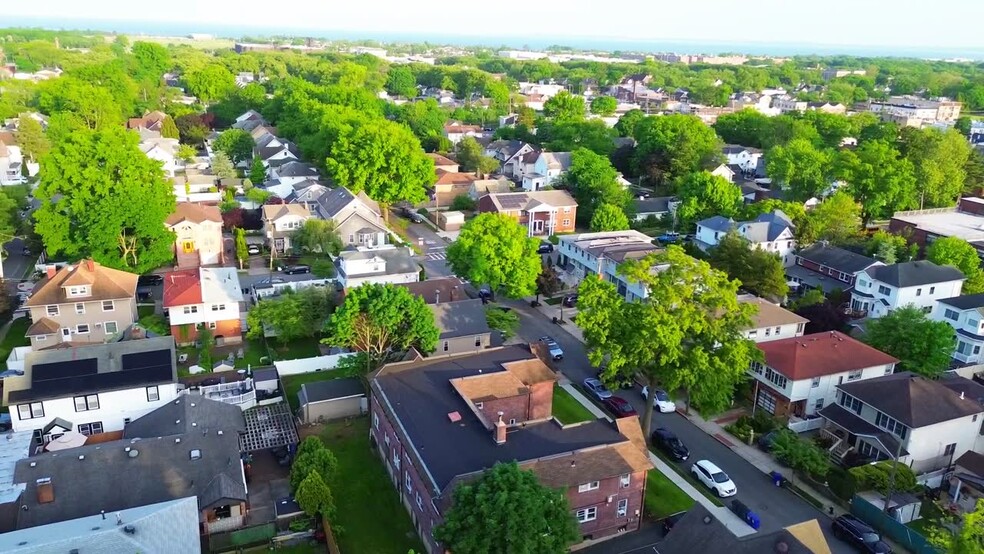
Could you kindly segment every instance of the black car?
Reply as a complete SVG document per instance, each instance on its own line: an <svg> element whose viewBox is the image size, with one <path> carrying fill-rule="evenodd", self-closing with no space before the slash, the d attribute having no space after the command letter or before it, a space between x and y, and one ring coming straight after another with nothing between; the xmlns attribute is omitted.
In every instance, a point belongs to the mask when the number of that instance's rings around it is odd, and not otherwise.
<svg viewBox="0 0 984 554"><path fill-rule="evenodd" d="M652 441L654 445L676 461L684 461L688 459L690 454L689 449L670 431L664 428L657 428L652 434Z"/></svg>
<svg viewBox="0 0 984 554"><path fill-rule="evenodd" d="M669 533L678 521L686 515L686 511L682 511L670 515L663 519L662 524L664 535Z"/></svg>
<svg viewBox="0 0 984 554"><path fill-rule="evenodd" d="M851 514L845 514L836 518L832 524L832 530L835 537L850 543L864 552L875 554L891 554L893 551L889 545L882 541L879 535L871 526Z"/></svg>
<svg viewBox="0 0 984 554"><path fill-rule="evenodd" d="M423 217L418 213L411 208L405 207L401 209L401 214L412 222L415 223L423 223Z"/></svg>
<svg viewBox="0 0 984 554"><path fill-rule="evenodd" d="M147 275L142 275L138 277L138 286L155 286L162 285L164 281L164 276L157 274L149 274Z"/></svg>
<svg viewBox="0 0 984 554"><path fill-rule="evenodd" d="M577 293L571 294L564 297L561 304L565 307L571 308L575 307L578 299L578 295Z"/></svg>
<svg viewBox="0 0 984 554"><path fill-rule="evenodd" d="M283 269L283 273L288 275L299 274L305 274L310 273L311 270L309 266L305 265L292 265L294 266L289 266Z"/></svg>
<svg viewBox="0 0 984 554"><path fill-rule="evenodd" d="M546 254L554 252L554 245L548 242L542 242L539 246L537 250L538 254Z"/></svg>

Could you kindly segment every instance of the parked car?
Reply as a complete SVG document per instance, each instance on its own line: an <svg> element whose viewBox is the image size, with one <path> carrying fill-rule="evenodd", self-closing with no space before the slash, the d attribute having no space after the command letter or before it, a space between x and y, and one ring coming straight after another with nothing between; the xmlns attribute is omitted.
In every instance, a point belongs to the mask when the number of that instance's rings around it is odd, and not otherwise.
<svg viewBox="0 0 984 554"><path fill-rule="evenodd" d="M544 343L547 347L551 356L554 361L558 361L564 359L564 353L561 347L557 344L555 340L548 336L540 337L540 342Z"/></svg>
<svg viewBox="0 0 984 554"><path fill-rule="evenodd" d="M403 207L401 210L401 215L405 217L414 223L423 223L423 216L415 211L410 207Z"/></svg>
<svg viewBox="0 0 984 554"><path fill-rule="evenodd" d="M660 413L670 413L675 411L676 409L675 403L671 400L666 392L661 389L655 389L653 401L654 406L658 409ZM648 386L642 389L642 396L648 399L649 395Z"/></svg>
<svg viewBox="0 0 984 554"><path fill-rule="evenodd" d="M692 465L691 472L699 481L712 490L721 498L735 495L737 491L736 486L727 474L713 463L707 460L699 460Z"/></svg>
<svg viewBox="0 0 984 554"><path fill-rule="evenodd" d="M659 236L655 239L660 243L665 244L675 243L679 241L680 237L679 233L673 232L667 232Z"/></svg>
<svg viewBox="0 0 984 554"><path fill-rule="evenodd" d="M554 247L552 243L546 242L541 242L537 250L538 254L548 254L554 252Z"/></svg>
<svg viewBox="0 0 984 554"><path fill-rule="evenodd" d="M247 253L250 255L256 255L260 254L260 249L259 245L253 244L247 246Z"/></svg>
<svg viewBox="0 0 984 554"><path fill-rule="evenodd" d="M562 305L565 307L572 308L576 306L579 294L575 293L565 296L562 301Z"/></svg>
<svg viewBox="0 0 984 554"><path fill-rule="evenodd" d="M603 405L617 418L633 416L638 415L636 410L625 400L619 397L611 396L603 401Z"/></svg>
<svg viewBox="0 0 984 554"><path fill-rule="evenodd" d="M611 398L612 394L601 382L601 381L595 378L587 378L583 381L583 385L588 392L601 402Z"/></svg>
<svg viewBox="0 0 984 554"><path fill-rule="evenodd" d="M880 536L871 526L851 514L845 514L836 518L831 525L834 536L857 547L863 552L878 554L891 554L893 551L889 545L882 541Z"/></svg>
<svg viewBox="0 0 984 554"><path fill-rule="evenodd" d="M689 457L690 453L688 448L684 444L674 433L664 428L658 428L652 432L651 438L654 445L676 461L686 461Z"/></svg>
<svg viewBox="0 0 984 554"><path fill-rule="evenodd" d="M299 274L306 274L311 272L310 266L304 265L295 265L291 266L288 266L283 269L283 273L288 275Z"/></svg>
<svg viewBox="0 0 984 554"><path fill-rule="evenodd" d="M686 514L686 511L682 511L670 515L663 519L662 524L664 535L670 532L677 522L683 518Z"/></svg>
<svg viewBox="0 0 984 554"><path fill-rule="evenodd" d="M162 285L164 281L164 276L157 274L146 274L138 277L138 286L142 286L144 287Z"/></svg>

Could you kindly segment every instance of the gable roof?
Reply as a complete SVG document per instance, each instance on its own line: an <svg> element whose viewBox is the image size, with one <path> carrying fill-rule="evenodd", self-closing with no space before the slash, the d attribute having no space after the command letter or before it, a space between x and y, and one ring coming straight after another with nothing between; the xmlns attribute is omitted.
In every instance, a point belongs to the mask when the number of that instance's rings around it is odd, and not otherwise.
<svg viewBox="0 0 984 554"><path fill-rule="evenodd" d="M658 545L660 554L688 554L701 553L756 554L783 552L787 554L818 554L830 552L829 547L824 551L807 548L789 529L782 529L769 533L756 533L740 538L736 536L704 507L698 503L691 507ZM778 547L781 542L787 547L780 551ZM824 540L821 532L820 541Z"/></svg>
<svg viewBox="0 0 984 554"><path fill-rule="evenodd" d="M300 394L302 404L306 403L338 399L356 396L365 396L366 392L361 378L355 377L334 379L302 384Z"/></svg>
<svg viewBox="0 0 984 554"><path fill-rule="evenodd" d="M485 309L482 299L470 299L453 302L445 302L437 304L429 304L428 306L433 314L435 323L440 331L440 339L472 336L490 333L490 329L486 320Z"/></svg>
<svg viewBox="0 0 984 554"><path fill-rule="evenodd" d="M183 221L187 221L198 224L207 221L222 223L221 211L218 207L186 202L179 202L176 206L175 210L165 221L165 225L172 227L175 226Z"/></svg>
<svg viewBox="0 0 984 554"><path fill-rule="evenodd" d="M664 213L669 212L669 204L673 197L652 197L650 198L639 199L635 200L635 210L637 214Z"/></svg>
<svg viewBox="0 0 984 554"><path fill-rule="evenodd" d="M899 288L909 287L950 281L965 280L965 276L957 268L950 266L940 266L925 260L907 262L870 268L865 271L874 279L883 283Z"/></svg>
<svg viewBox="0 0 984 554"><path fill-rule="evenodd" d="M310 211L302 204L267 204L262 207L263 220L268 221L274 221L288 215L292 215L305 218L311 217Z"/></svg>
<svg viewBox="0 0 984 554"><path fill-rule="evenodd" d="M201 283L198 268L172 271L164 276L163 297L163 307L169 307L202 303Z"/></svg>
<svg viewBox="0 0 984 554"><path fill-rule="evenodd" d="M354 194L345 187L337 187L324 194L318 201L321 210L326 218L333 218L356 201L360 202L371 211L377 215L381 215L378 204L361 191L357 194Z"/></svg>
<svg viewBox="0 0 984 554"><path fill-rule="evenodd" d="M769 242L777 240L782 233L788 230L791 232L795 227L787 215L779 209L772 212L760 214L756 219L750 222L744 222L739 224L743 230L745 238L752 242Z"/></svg>
<svg viewBox="0 0 984 554"><path fill-rule="evenodd" d="M942 299L937 302L951 306L960 310L979 309L984 308L984 293L979 293L977 294L960 296Z"/></svg>
<svg viewBox="0 0 984 554"><path fill-rule="evenodd" d="M280 166L277 170L277 175L280 177L318 177L319 174L317 168L313 165L308 163L297 161L291 161Z"/></svg>
<svg viewBox="0 0 984 554"><path fill-rule="evenodd" d="M434 163L434 165L438 167L443 166L456 166L460 165L457 162L437 153L428 153L426 154Z"/></svg>
<svg viewBox="0 0 984 554"><path fill-rule="evenodd" d="M444 302L455 302L469 298L464 289L464 282L457 278L451 277L446 278L439 278L407 283L397 283L396 285L406 288L413 294L422 297L427 304L434 304Z"/></svg>
<svg viewBox="0 0 984 554"><path fill-rule="evenodd" d="M31 307L80 301L91 301L125 299L132 298L136 293L138 275L106 267L92 260L84 260L72 265L68 265L58 270L52 278L45 277L35 285L33 293L24 305ZM91 286L91 295L85 298L69 299L63 287L85 285Z"/></svg>
<svg viewBox="0 0 984 554"><path fill-rule="evenodd" d="M827 333L820 333L755 344L765 354L765 364L793 381L841 373L870 367L897 363L899 360L840 332L834 331Z"/></svg>
<svg viewBox="0 0 984 554"><path fill-rule="evenodd" d="M488 194L486 198L491 202L496 211L502 212L506 211L529 210L541 205L547 205L553 207L576 207L578 204L568 192L563 190L540 190L529 192L499 193Z"/></svg>
<svg viewBox="0 0 984 554"><path fill-rule="evenodd" d="M960 394L937 382L910 372L902 372L882 377L842 384L837 388L888 415L910 427L917 428L984 412L984 408L976 401L969 398L961 398Z"/></svg>
<svg viewBox="0 0 984 554"><path fill-rule="evenodd" d="M125 425L123 437L127 439L140 438L150 438L197 432L200 433L208 429L212 430L223 429L239 432L246 432L246 425L242 410L239 406L209 399L200 395L183 395L143 416L136 419Z"/></svg>
<svg viewBox="0 0 984 554"><path fill-rule="evenodd" d="M758 309L755 315L752 316L752 325L749 329L756 329L760 328L794 324L804 324L809 322L809 320L801 316L783 308L776 304L759 297L748 295L739 297L739 302L756 305Z"/></svg>
<svg viewBox="0 0 984 554"><path fill-rule="evenodd" d="M716 231L727 233L735 229L737 225L733 219L724 217L719 215L716 215L709 218L699 221L697 225Z"/></svg>
<svg viewBox="0 0 984 554"><path fill-rule="evenodd" d="M571 166L571 152L543 152L540 154L543 158L548 168L553 169L558 169L565 171Z"/></svg>
<svg viewBox="0 0 984 554"><path fill-rule="evenodd" d="M823 266L829 267L848 274L854 274L880 262L873 258L856 253L839 247L821 243L815 243L797 253L797 256Z"/></svg>

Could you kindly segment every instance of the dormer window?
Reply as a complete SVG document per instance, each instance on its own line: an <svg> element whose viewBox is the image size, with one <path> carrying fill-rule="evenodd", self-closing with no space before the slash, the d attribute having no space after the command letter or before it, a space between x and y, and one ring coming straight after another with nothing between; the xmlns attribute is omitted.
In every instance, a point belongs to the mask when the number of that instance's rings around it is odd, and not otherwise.
<svg viewBox="0 0 984 554"><path fill-rule="evenodd" d="M90 291L89 286L72 286L66 288L68 297L84 297L90 295Z"/></svg>

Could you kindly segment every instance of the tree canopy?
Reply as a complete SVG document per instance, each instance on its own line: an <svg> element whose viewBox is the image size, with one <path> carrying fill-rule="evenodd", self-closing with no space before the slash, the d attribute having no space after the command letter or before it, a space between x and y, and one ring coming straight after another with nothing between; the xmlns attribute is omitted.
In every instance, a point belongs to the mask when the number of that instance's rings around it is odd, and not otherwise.
<svg viewBox="0 0 984 554"><path fill-rule="evenodd" d="M962 294L975 294L984 292L984 271L981 267L981 263L976 249L966 241L958 237L943 237L934 241L926 250L926 256L928 260L938 265L946 265L956 267L965 275L966 279L962 287Z"/></svg>
<svg viewBox="0 0 984 554"><path fill-rule="evenodd" d="M792 198L804 201L821 195L829 185L829 178L832 156L828 151L816 148L812 143L804 139L795 139L786 144L773 147L766 155L767 174L784 189L790 192Z"/></svg>
<svg viewBox="0 0 984 554"><path fill-rule="evenodd" d="M583 97L573 95L567 91L562 91L548 99L543 106L544 115L551 118L557 122L570 121L583 119L585 115L585 107Z"/></svg>
<svg viewBox="0 0 984 554"><path fill-rule="evenodd" d="M630 226L629 221L624 211L620 208L611 204L601 204L595 211L590 222L590 230L593 232L628 230Z"/></svg>
<svg viewBox="0 0 984 554"><path fill-rule="evenodd" d="M456 155L461 171L468 172L475 172L482 176L487 175L495 171L499 168L499 162L494 158L485 155L482 147L472 136L466 136L456 145Z"/></svg>
<svg viewBox="0 0 984 554"><path fill-rule="evenodd" d="M534 294L537 276L541 269L541 260L537 250L539 241L528 236L528 230L509 215L495 213L482 213L462 226L458 239L447 248L447 259L454 273L476 284L487 285L511 298L519 298Z"/></svg>
<svg viewBox="0 0 984 554"><path fill-rule="evenodd" d="M604 116L609 116L615 113L617 106L617 101L614 97L608 96L597 96L591 100L590 107L591 113Z"/></svg>
<svg viewBox="0 0 984 554"><path fill-rule="evenodd" d="M628 190L617 181L618 173L611 165L607 158L584 148L572 151L570 168L564 176L565 181L573 196L578 203L578 218L587 222L591 220L597 207L603 204L607 204L620 208L624 213L631 205L632 197Z"/></svg>
<svg viewBox="0 0 984 554"><path fill-rule="evenodd" d="M638 144L635 155L635 163L643 175L657 183L668 184L679 178L694 172L712 168L722 162L721 142L714 130L706 125L698 118L691 115L675 114L661 117L647 117L637 124L634 131Z"/></svg>
<svg viewBox="0 0 984 554"><path fill-rule="evenodd" d="M276 333L276 339L284 345L300 338L314 336L320 333L334 308L334 296L326 287L308 287L295 292L289 289L277 298L262 299L247 312L247 321L250 326L246 336L252 339L263 339L268 329Z"/></svg>
<svg viewBox="0 0 984 554"><path fill-rule="evenodd" d="M303 223L300 228L294 231L291 235L292 247L302 252L309 253L335 256L340 252L343 246L342 240L337 231L335 221L311 218Z"/></svg>
<svg viewBox="0 0 984 554"><path fill-rule="evenodd" d="M214 141L214 147L218 150L224 152L234 164L249 161L253 156L253 151L255 144L249 132L239 129L229 129L221 133Z"/></svg>
<svg viewBox="0 0 984 554"><path fill-rule="evenodd" d="M954 206L963 190L966 178L966 168L971 152L971 147L968 141L958 132L952 129L945 132L933 128L917 129L908 127L902 132L901 145L901 153L913 164L919 209Z"/></svg>
<svg viewBox="0 0 984 554"><path fill-rule="evenodd" d="M946 322L930 320L918 307L910 305L895 310L884 316L870 321L862 338L867 343L875 348L899 359L901 369L932 377L940 375L949 365L956 340L955 330Z"/></svg>
<svg viewBox="0 0 984 554"><path fill-rule="evenodd" d="M843 245L854 241L861 235L861 228L862 207L847 192L838 191L832 195L828 197L806 215L806 224L801 226L798 232L801 244L807 244L820 240L826 240L834 244Z"/></svg>
<svg viewBox="0 0 984 554"><path fill-rule="evenodd" d="M699 220L716 215L728 218L736 216L744 204L741 189L722 177L704 171L689 174L681 180L678 189L678 197L681 203L677 209L677 217L685 228L692 228Z"/></svg>
<svg viewBox="0 0 984 554"><path fill-rule="evenodd" d="M740 282L743 288L753 292L758 296L780 301L788 294L788 286L782 260L777 254L753 247L747 240L735 232L729 232L710 250L709 263L714 267L724 272L731 278Z"/></svg>
<svg viewBox="0 0 984 554"><path fill-rule="evenodd" d="M916 180L912 163L906 159L889 143L880 141L863 142L856 150L843 150L839 152L835 170L840 179L848 183L850 192L861 206L862 222L866 224L872 219L889 217L896 211L910 208L916 205Z"/></svg>

